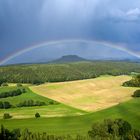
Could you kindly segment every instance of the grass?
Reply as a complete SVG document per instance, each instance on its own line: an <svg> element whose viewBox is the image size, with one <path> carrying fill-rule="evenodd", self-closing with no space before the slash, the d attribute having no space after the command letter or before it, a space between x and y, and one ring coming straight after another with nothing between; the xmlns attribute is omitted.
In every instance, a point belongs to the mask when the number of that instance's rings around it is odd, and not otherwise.
<svg viewBox="0 0 140 140"><path fill-rule="evenodd" d="M67 96L75 103L75 105L79 104L84 103L84 105L89 104L95 103L100 100L102 100L107 97L105 103L113 101L113 104L116 98L117 104L109 108L94 112L88 113L62 104L46 106L39 107L17 108L10 109L6 110L6 111L14 116L12 119L6 120L0 118L0 124L2 124L6 127L10 129L18 128L23 129L27 128L32 131L37 132L46 132L50 134L62 135L67 134L73 135L78 134L85 135L90 128L93 123L102 121L109 118L110 119L121 118L131 123L134 128L140 129L140 98L134 98L130 97L132 93L137 88L131 88L121 87L121 83L126 80L132 78L128 76L123 76L111 77L106 76L95 79L86 80L70 82L55 83L51 84L47 84L35 87L33 86L30 88L38 88L44 93L39 95L34 93L28 89L27 93L21 95L16 97L8 98L3 99L7 100L13 103L29 98L46 101L47 103L48 98L40 96L44 94L48 96L48 95L52 96L53 94L58 97L63 98L63 101L65 101ZM37 112L41 113L41 118L36 119L33 115ZM0 115L4 113L5 110L0 110ZM94 98L91 98L91 95L94 95ZM66 94L65 98L64 98L63 94ZM95 93L98 93L97 96L95 96ZM79 95L81 91L82 96ZM46 88L50 86L52 88ZM0 89L1 90L7 90L5 89ZM71 95L69 97L68 93ZM71 101L67 103L72 103ZM48 92L51 90L52 92ZM94 90L95 92L91 92Z"/></svg>
<svg viewBox="0 0 140 140"><path fill-rule="evenodd" d="M74 116L79 115L86 114L86 112L75 109L67 106L63 104L59 104L57 105L52 105L44 106L28 107L17 108L7 109L6 110L0 109L0 119L4 118L3 117L3 114L6 113L11 113L9 114L13 116L13 119L21 119L30 118L34 118L35 113L40 112L38 113L42 116L40 117L55 117L70 116Z"/></svg>
<svg viewBox="0 0 140 140"><path fill-rule="evenodd" d="M18 89L17 88L16 86L12 86L8 87L10 86L6 86L4 87L0 87L0 93L9 91L14 90Z"/></svg>
<svg viewBox="0 0 140 140"><path fill-rule="evenodd" d="M35 107L29 107L15 108L5 109L0 109L0 119L2 119L4 113L8 112L9 113L14 116L12 117L14 118L19 118L17 119L24 118L33 118L35 113L38 112L39 112L41 116L46 117L63 116L72 116L84 114L86 113L85 111L81 111L81 110L70 107L60 103L59 104L53 105L41 106L40 108L39 106ZM52 99L49 99L34 93L28 88L26 88L26 93L24 93L18 96L11 97L5 98L1 98L0 101L7 101L11 103L12 105L17 106L15 105L26 100L30 100L31 99L37 101L45 102L46 104ZM16 89L16 87L1 87L0 90L0 92L4 91L8 91Z"/></svg>
<svg viewBox="0 0 140 140"><path fill-rule="evenodd" d="M91 126L94 122L101 121L108 118L114 118L112 119L118 118L122 118L130 122L134 128L140 129L140 113L139 109L140 103L140 98L138 99L131 99L131 100L113 107L100 111L92 113L85 115L70 117L57 117L49 118L29 119L18 119L4 120L0 120L0 123L3 124L10 129L16 128L20 128L23 129L28 128L32 131L37 131L41 132L44 131L50 134L62 135L63 134L69 134L73 135L78 133L79 134L83 135L87 133Z"/></svg>
<svg viewBox="0 0 140 140"><path fill-rule="evenodd" d="M34 91L36 93L45 97L47 97L63 103L78 109L90 112L101 110L112 106L131 99L131 96L136 89L137 88L129 88L123 87L121 86L123 82L130 80L132 78L129 76L101 76L101 77L94 79L83 80L68 82L53 83L49 83L38 86L31 86L30 89Z"/></svg>
<svg viewBox="0 0 140 140"><path fill-rule="evenodd" d="M50 99L40 96L39 95L34 93L28 88L26 88L26 93L20 94L22 95L12 97L2 98L0 100L3 101L7 101L11 103L13 105L15 105L26 100L30 100L31 99L37 101L35 100L40 101L47 103L49 103L47 102L51 100ZM0 89L0 93L2 91L8 91L13 90L18 88L16 87L1 87Z"/></svg>

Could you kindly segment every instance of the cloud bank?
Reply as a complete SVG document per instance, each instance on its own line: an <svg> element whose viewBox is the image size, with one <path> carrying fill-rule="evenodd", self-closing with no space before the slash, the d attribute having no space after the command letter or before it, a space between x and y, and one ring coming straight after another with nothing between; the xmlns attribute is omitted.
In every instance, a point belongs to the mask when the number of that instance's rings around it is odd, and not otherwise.
<svg viewBox="0 0 140 140"><path fill-rule="evenodd" d="M138 55L140 54L140 26L139 28L140 20L140 0L119 0L115 1L109 0L63 0L40 0L42 1L34 0L26 0L22 1L16 0L0 0L0 60L4 59L11 54L23 49L35 43L43 41L63 40L68 39L88 39L93 40L110 42L114 44L125 44L121 46L129 50Z"/></svg>

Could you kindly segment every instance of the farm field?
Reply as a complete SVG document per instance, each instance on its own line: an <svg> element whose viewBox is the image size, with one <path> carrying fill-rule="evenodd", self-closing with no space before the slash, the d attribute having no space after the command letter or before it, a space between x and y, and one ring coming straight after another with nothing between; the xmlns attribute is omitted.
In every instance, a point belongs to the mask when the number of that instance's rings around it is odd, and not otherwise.
<svg viewBox="0 0 140 140"><path fill-rule="evenodd" d="M43 84L39 86L31 86L30 89L36 93L40 95L57 101L73 107L82 110L90 112L96 111L107 108L120 103L131 99L132 97L131 96L136 89L137 88L123 87L121 86L124 82L129 80L132 78L129 76L101 76L101 77L93 79L75 81L71 82L51 83Z"/></svg>

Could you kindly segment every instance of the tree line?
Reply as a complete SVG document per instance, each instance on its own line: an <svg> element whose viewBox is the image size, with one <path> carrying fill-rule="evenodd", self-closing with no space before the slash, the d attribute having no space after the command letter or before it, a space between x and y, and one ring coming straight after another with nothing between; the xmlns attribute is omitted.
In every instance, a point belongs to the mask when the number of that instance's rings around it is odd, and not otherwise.
<svg viewBox="0 0 140 140"><path fill-rule="evenodd" d="M3 101L5 102L0 101L0 109L8 109L12 107L14 107L7 101Z"/></svg>
<svg viewBox="0 0 140 140"><path fill-rule="evenodd" d="M134 87L140 87L140 74L138 74L134 76L133 77L131 80L124 83L123 82L123 86Z"/></svg>
<svg viewBox="0 0 140 140"><path fill-rule="evenodd" d="M16 96L22 95L21 94L26 92L25 88L22 88L14 90L4 92L0 92L0 98L4 98Z"/></svg>
<svg viewBox="0 0 140 140"><path fill-rule="evenodd" d="M19 129L9 130L5 128L4 127L3 125L1 126L0 137L1 140L140 140L140 130L133 129L130 123L126 121L121 119L117 119L113 120L107 119L109 120L104 120L104 122L100 123L96 123L92 125L92 127L90 131L88 131L86 136L80 135L77 134L76 136L66 135L60 136L54 135L50 135L46 132L40 133L34 132L34 133L25 128L24 132Z"/></svg>
<svg viewBox="0 0 140 140"><path fill-rule="evenodd" d="M135 97L140 97L140 90L136 90L132 96Z"/></svg>
<svg viewBox="0 0 140 140"><path fill-rule="evenodd" d="M44 102L31 100L26 100L22 102L21 102L15 106L20 107L26 107L39 106L43 106L47 104Z"/></svg>
<svg viewBox="0 0 140 140"><path fill-rule="evenodd" d="M6 109L18 107L27 107L40 106L53 105L60 104L58 102L51 100L46 103L41 101L37 101L30 99L31 100L26 100L21 102L16 105L12 105L10 102L6 101L2 102L1 100L0 103L0 109Z"/></svg>
<svg viewBox="0 0 140 140"><path fill-rule="evenodd" d="M5 83L3 82L25 83L40 84L46 82L57 82L68 81L86 79L93 78L97 77L101 75L107 74L117 76L115 75L131 74L131 72L135 72L139 73L140 71L140 64L138 63L125 62L107 61L96 61L92 62L83 62L59 64L40 64L24 65L20 65L6 66L0 67L0 84Z"/></svg>
<svg viewBox="0 0 140 140"><path fill-rule="evenodd" d="M123 86L128 87L140 87L140 74L136 74L138 75L133 76L133 78L129 81L124 82L123 85ZM140 90L136 90L132 96L133 97L140 97Z"/></svg>

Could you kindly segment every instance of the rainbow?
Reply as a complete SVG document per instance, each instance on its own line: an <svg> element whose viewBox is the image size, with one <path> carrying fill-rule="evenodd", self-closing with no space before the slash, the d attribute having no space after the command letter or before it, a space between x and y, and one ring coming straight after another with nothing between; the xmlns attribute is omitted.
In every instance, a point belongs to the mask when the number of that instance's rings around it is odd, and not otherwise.
<svg viewBox="0 0 140 140"><path fill-rule="evenodd" d="M10 60L16 57L21 55L22 54L32 50L38 48L45 46L50 46L59 44L68 43L85 43L98 44L113 48L120 50L129 54L137 57L140 58L140 55L135 52L134 52L130 50L125 47L125 44L115 44L110 42L104 41L89 40L77 39L72 39L68 40L62 40L50 41L46 41L36 44L28 46L24 49L18 51L13 54L12 54L8 56L2 60L0 60L0 65L2 65L9 61Z"/></svg>

